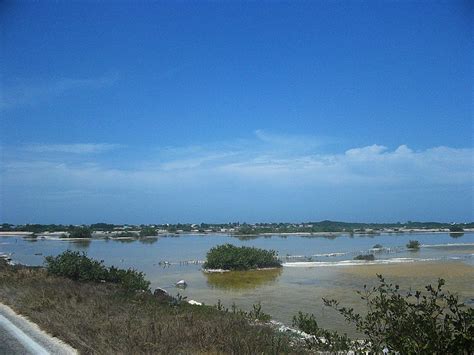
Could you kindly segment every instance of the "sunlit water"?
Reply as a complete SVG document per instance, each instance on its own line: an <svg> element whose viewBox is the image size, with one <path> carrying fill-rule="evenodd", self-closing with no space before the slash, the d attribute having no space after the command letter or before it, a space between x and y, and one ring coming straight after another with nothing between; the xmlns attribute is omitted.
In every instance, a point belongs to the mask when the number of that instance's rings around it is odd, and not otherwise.
<svg viewBox="0 0 474 355"><path fill-rule="evenodd" d="M144 272L154 287L161 287L169 290L172 295L179 294L212 305L220 301L229 308L234 302L239 308L250 309L252 304L261 302L264 311L274 318L290 325L292 317L300 310L316 314L320 324L330 328L348 331L347 326L335 312L322 306L321 297L335 298L348 305L361 310L361 302L354 290L361 290L364 284L376 284L375 274L381 273L388 279L399 284L406 289L410 287L420 289L428 283L435 283L438 277L446 278L448 289L459 294L464 301L472 303L474 295L474 234L469 233L453 236L441 234L388 234L384 235L324 237L290 236L263 236L244 240L226 235L196 235L166 236L144 240L94 240L78 242L40 239L33 241L17 236L0 237L0 253L11 254L13 261L30 265L42 265L44 256L58 254L67 249L85 251L89 256L102 260L108 265L114 265L124 268L131 267ZM223 243L228 243L276 250L284 263L284 268L275 270L217 274L206 274L201 271L201 264L193 262L202 262L210 248ZM354 256L373 252L376 258L375 262L353 261ZM422 245L419 251L408 251L405 246L410 239L418 240ZM175 281L185 279L189 286L185 290L174 288ZM374 244L382 244L382 249L372 250ZM164 261L171 263L164 267Z"/></svg>

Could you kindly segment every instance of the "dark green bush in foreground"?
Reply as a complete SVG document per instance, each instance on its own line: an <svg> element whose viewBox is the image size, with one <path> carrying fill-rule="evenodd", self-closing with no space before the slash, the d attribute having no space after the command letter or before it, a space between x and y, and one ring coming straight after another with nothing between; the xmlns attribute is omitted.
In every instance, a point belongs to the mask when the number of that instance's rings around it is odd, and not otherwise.
<svg viewBox="0 0 474 355"><path fill-rule="evenodd" d="M207 254L207 260L203 266L206 269L242 270L247 270L251 269L275 267L281 267L281 263L277 258L276 251L260 249L253 247L238 247L228 244L213 247Z"/></svg>
<svg viewBox="0 0 474 355"><path fill-rule="evenodd" d="M66 277L76 281L109 282L119 284L127 290L133 291L142 290L149 291L150 282L145 279L143 273L130 269L126 270L113 267L107 268L102 261L98 261L87 257L86 253L81 253L68 250L57 256L46 256L45 262L48 273L54 275Z"/></svg>
<svg viewBox="0 0 474 355"><path fill-rule="evenodd" d="M314 339L307 339L307 344L310 349L316 349L320 351L347 351L353 348L351 340L347 336L346 334L340 335L336 332L332 332L320 327L319 326L314 315L312 314L305 314L299 311L298 315L293 317L293 326L294 326L306 333L314 336Z"/></svg>
<svg viewBox="0 0 474 355"><path fill-rule="evenodd" d="M396 351L402 354L474 354L474 309L459 302L458 297L442 290L445 281L439 278L437 287L429 285L425 287L427 292L416 291L402 294L398 285L387 284L382 275L378 275L379 285L372 288L364 287L364 292L358 292L367 305L367 314L363 316L357 313L351 308L341 307L338 301L323 299L325 305L337 310L345 319L349 323L355 325L356 329L365 336L365 340L360 342L351 341L346 337L319 328L313 315L300 313L294 320L294 325L307 333L315 335L315 339L310 339L308 343L318 349L324 348L334 351L358 348L379 354L385 347L392 351ZM328 342L322 342L320 337L326 338Z"/></svg>

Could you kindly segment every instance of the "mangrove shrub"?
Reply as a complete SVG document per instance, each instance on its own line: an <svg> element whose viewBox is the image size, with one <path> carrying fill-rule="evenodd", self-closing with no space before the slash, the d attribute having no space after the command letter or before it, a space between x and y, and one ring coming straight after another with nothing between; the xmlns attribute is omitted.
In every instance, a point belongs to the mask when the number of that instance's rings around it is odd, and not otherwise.
<svg viewBox="0 0 474 355"><path fill-rule="evenodd" d="M341 336L321 329L317 324L313 315L299 313L294 319L294 324L307 333L313 334L317 337L309 342L316 346L321 346L319 337L324 337L328 340L324 346L331 345L331 351L352 349L363 350L376 354L381 353L384 348L404 354L474 354L474 309L460 302L457 296L443 290L444 280L439 278L437 286L428 285L425 292L417 291L401 292L399 286L387 283L381 275L377 275L379 282L377 286L370 288L364 285L364 291L357 291L361 298L366 302L367 310L363 315L356 313L354 309L341 306L338 301L334 300L323 299L325 305L337 310L345 319L349 323L354 325L359 333L363 334L365 340L351 341L345 336Z"/></svg>
<svg viewBox="0 0 474 355"><path fill-rule="evenodd" d="M61 254L54 256L47 256L45 259L46 268L49 274L66 277L78 281L107 282L120 284L125 289L131 291L136 291L140 290L149 291L150 282L145 279L143 273L132 269L125 270L116 268L113 266L109 268L104 265L103 261L99 261L89 258L86 254L67 250Z"/></svg>
<svg viewBox="0 0 474 355"><path fill-rule="evenodd" d="M260 268L281 267L281 263L277 258L277 253L273 250L266 250L253 247L239 247L229 244L225 244L211 248L207 255L207 260L203 266L206 269L242 270L247 270Z"/></svg>

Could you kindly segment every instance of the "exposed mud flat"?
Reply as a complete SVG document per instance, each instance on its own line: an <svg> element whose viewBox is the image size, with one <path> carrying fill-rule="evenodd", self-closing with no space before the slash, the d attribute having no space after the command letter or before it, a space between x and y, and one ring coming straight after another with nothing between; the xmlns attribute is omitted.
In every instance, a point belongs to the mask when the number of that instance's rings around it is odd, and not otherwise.
<svg viewBox="0 0 474 355"><path fill-rule="evenodd" d="M442 278L449 279L461 277L467 277L474 281L474 267L470 265L460 262L450 261L452 262L423 262L409 263L387 264L374 264L362 265L355 267L340 268L340 272L349 273L359 277L372 277L381 274L387 277L403 277L412 279L414 278L427 277Z"/></svg>

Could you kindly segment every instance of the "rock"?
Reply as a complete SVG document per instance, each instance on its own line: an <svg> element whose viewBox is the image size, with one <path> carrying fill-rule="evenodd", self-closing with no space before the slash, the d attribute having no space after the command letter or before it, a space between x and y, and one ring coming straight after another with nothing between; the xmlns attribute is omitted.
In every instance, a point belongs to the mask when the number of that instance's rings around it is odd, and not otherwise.
<svg viewBox="0 0 474 355"><path fill-rule="evenodd" d="M153 295L159 297L163 296L167 296L169 295L167 291L161 288L156 288L154 291Z"/></svg>
<svg viewBox="0 0 474 355"><path fill-rule="evenodd" d="M181 280L177 282L175 286L181 288L186 288L187 286L187 282L186 284L185 280Z"/></svg>

